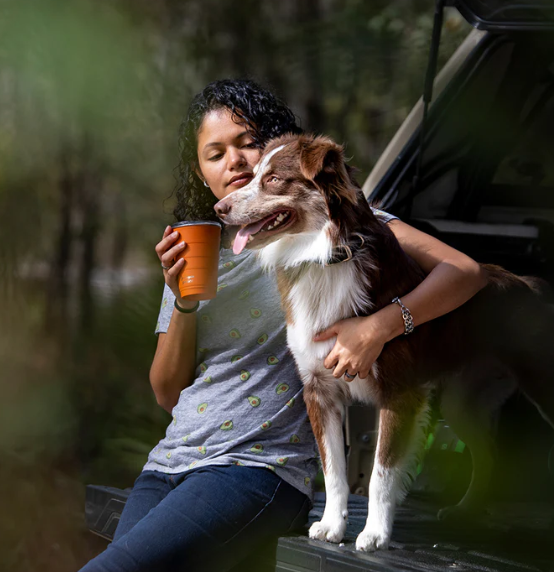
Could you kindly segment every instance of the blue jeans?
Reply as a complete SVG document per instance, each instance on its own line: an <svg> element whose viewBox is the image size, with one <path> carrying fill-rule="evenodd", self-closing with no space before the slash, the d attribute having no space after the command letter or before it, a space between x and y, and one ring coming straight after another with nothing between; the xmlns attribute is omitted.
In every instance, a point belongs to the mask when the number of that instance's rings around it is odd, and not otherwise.
<svg viewBox="0 0 554 572"><path fill-rule="evenodd" d="M302 527L307 521L310 504L308 497L267 469L232 465L202 467L183 474L171 475L155 471L144 471L137 479L122 514L113 541L106 550L82 568L80 572L187 572L191 571L214 572L234 570L275 570L275 551L278 537Z"/></svg>

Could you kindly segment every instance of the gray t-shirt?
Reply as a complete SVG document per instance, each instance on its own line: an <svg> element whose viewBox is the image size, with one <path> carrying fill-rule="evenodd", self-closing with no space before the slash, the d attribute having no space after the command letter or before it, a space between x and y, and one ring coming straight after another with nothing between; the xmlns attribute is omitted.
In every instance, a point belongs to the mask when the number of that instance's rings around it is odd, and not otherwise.
<svg viewBox="0 0 554 572"><path fill-rule="evenodd" d="M229 249L221 249L220 254L217 297L201 303L197 314L197 367L194 382L182 391L177 404L172 411L173 419L167 428L166 435L150 453L144 469L176 474L204 465L244 465L269 469L313 499L313 482L319 468L317 448L303 398L303 386L286 342L286 324L274 275L262 271L253 252L245 250L237 256ZM174 296L166 284L155 333L167 332L173 310ZM388 223L395 217L374 209L375 213Z"/></svg>
<svg viewBox="0 0 554 572"><path fill-rule="evenodd" d="M183 390L172 412L173 418L164 437L150 454L144 470L156 470L168 473L180 473L202 465L225 465L234 464L268 468L312 499L313 481L318 471L317 448L303 399L303 386L286 342L286 325L274 276L262 271L253 252L247 250L237 256L229 249L221 249L220 256L217 297L201 303L197 314L197 361L196 376L192 384ZM173 310L174 294L165 286L156 333L167 331Z"/></svg>

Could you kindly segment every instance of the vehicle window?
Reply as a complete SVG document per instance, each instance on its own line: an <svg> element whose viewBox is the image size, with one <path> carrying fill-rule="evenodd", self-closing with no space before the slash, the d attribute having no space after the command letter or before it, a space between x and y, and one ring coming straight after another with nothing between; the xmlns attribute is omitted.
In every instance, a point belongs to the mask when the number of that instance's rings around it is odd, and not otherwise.
<svg viewBox="0 0 554 572"><path fill-rule="evenodd" d="M465 87L445 109L424 153L424 188L413 199L411 214L412 218L461 220L471 222L525 223L529 218L542 217L554 223L554 137L554 66L528 62L529 51L506 43L481 64Z"/></svg>
<svg viewBox="0 0 554 572"><path fill-rule="evenodd" d="M504 42L491 48L491 52L482 59L459 90L454 87L444 95L446 102L441 112L435 119L435 125L429 127L431 132L425 149L422 170L424 178L422 184L423 189L413 199L411 216L415 218L450 218L449 210L460 185L460 170L467 164L469 156L475 154L474 149L480 138L480 133L494 115L498 102L502 97L501 91L512 60L514 45L510 42ZM505 125L507 122L504 116L495 120ZM406 182L411 186L411 180Z"/></svg>
<svg viewBox="0 0 554 572"><path fill-rule="evenodd" d="M478 220L490 222L500 222L523 223L529 219L541 218L554 223L554 139L552 135L554 128L554 75L550 80L536 86L522 113L522 123L521 134L512 150L502 158L483 197L483 203L478 215Z"/></svg>
<svg viewBox="0 0 554 572"><path fill-rule="evenodd" d="M413 169L398 184L400 200L395 214L477 259L502 265L517 273L541 276L554 284L554 126L554 69L552 53L536 49L536 45L519 39L491 47L488 54L484 53L459 90L451 92L440 116L436 116L424 155L421 190L409 202Z"/></svg>

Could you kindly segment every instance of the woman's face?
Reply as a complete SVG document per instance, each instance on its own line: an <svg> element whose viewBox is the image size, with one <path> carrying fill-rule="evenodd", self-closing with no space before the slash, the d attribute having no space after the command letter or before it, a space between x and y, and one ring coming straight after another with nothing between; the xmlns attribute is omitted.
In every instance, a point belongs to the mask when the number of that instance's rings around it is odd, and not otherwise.
<svg viewBox="0 0 554 572"><path fill-rule="evenodd" d="M208 185L219 201L230 193L248 184L253 177L253 169L260 157L260 151L255 146L253 138L247 130L244 123L236 123L227 109L221 109L207 113L198 132L198 145L197 149L199 169L197 173Z"/></svg>

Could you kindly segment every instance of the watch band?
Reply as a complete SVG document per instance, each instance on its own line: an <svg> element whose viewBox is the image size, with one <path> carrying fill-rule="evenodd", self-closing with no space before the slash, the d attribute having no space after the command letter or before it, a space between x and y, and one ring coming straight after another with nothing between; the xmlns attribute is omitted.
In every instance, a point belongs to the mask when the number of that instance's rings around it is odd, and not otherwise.
<svg viewBox="0 0 554 572"><path fill-rule="evenodd" d="M187 309L182 307L178 305L177 300L178 299L175 299L174 304L174 306L179 312L187 314L196 312L200 304L199 300L194 307L190 309Z"/></svg>

